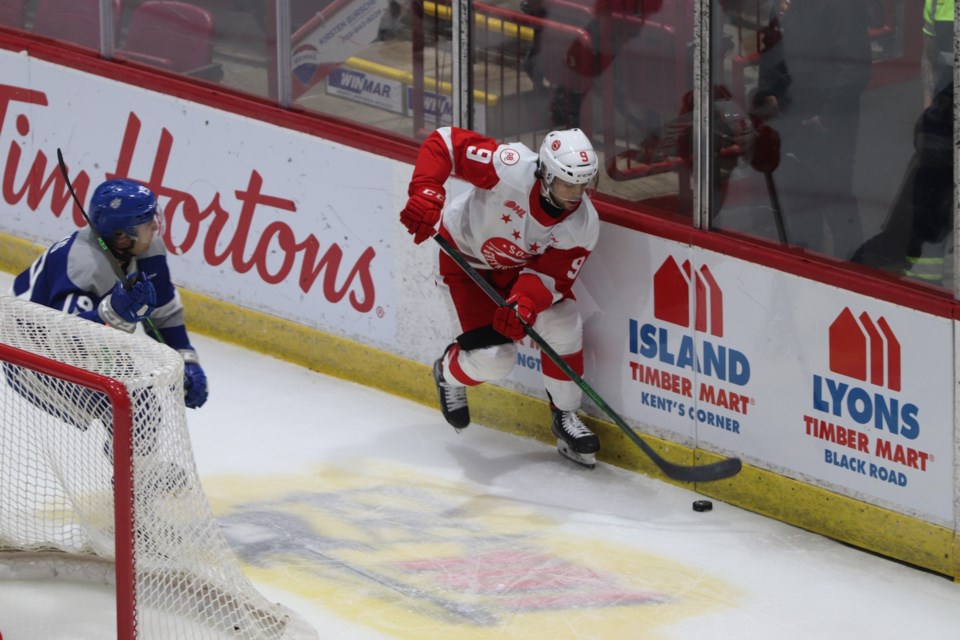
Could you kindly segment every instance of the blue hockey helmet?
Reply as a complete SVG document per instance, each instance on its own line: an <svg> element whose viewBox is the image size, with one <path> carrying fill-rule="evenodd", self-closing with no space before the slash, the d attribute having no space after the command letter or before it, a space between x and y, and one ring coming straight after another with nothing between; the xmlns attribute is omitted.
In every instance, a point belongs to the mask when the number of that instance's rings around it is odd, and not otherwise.
<svg viewBox="0 0 960 640"><path fill-rule="evenodd" d="M119 231L134 239L137 235L136 226L153 221L158 212L157 198L151 190L140 183L126 179L114 179L102 183L95 190L91 198L89 216L93 225L100 235L107 239L116 237Z"/></svg>

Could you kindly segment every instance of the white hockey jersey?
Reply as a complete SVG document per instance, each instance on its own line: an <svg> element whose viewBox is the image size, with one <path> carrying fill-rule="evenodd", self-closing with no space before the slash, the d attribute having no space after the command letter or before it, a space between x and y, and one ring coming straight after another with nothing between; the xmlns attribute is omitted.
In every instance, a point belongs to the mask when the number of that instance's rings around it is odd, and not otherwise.
<svg viewBox="0 0 960 640"><path fill-rule="evenodd" d="M465 129L445 127L433 132L422 145L410 187L411 194L421 187L442 185L450 175L463 179L476 187L447 203L442 215L441 234L453 243L471 264L481 270L520 270L519 277L542 309L566 297L573 297L571 289L586 259L597 243L599 232L598 215L588 196L584 196L577 209L552 218L541 205L539 180L536 176L539 155L520 143L499 144L495 140ZM541 286L532 285L526 276L535 276Z"/></svg>

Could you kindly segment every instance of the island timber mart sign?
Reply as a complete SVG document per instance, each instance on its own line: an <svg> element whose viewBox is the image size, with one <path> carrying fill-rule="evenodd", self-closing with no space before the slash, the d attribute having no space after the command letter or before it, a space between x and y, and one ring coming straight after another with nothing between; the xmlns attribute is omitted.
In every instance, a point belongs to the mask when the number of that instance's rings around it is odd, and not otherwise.
<svg viewBox="0 0 960 640"><path fill-rule="evenodd" d="M742 418L748 415L755 400L747 391L751 376L751 364L746 354L724 343L724 323L723 291L708 266L702 266L695 271L688 260L681 267L670 255L653 275L654 321L644 323L632 317L629 322L629 351L632 356L627 362L630 379L645 388L639 395L641 406L659 413L669 422L679 418L736 435L741 434Z"/></svg>

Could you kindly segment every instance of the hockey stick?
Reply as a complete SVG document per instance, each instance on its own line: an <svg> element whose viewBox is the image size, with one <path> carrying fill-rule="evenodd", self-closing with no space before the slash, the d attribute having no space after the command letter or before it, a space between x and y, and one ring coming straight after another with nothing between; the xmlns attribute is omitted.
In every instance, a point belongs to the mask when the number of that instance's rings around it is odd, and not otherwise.
<svg viewBox="0 0 960 640"><path fill-rule="evenodd" d="M764 173L765 183L773 212L780 242L784 245L789 244L784 221L783 214L772 173L768 171Z"/></svg>
<svg viewBox="0 0 960 640"><path fill-rule="evenodd" d="M526 333L540 348L572 381L578 385L651 460L668 478L684 482L703 482L719 480L736 475L741 470L742 464L739 458L729 458L703 466L695 466L679 465L665 460L630 427L621 418L562 358L531 326L527 325L525 329ZM445 253L451 257L463 270L497 305L502 306L506 304L504 300L488 281L482 277L449 242L438 234L434 234L433 238Z"/></svg>
<svg viewBox="0 0 960 640"><path fill-rule="evenodd" d="M68 189L75 203L112 267L115 274L121 282L125 290L129 291L133 285L127 278L120 264L107 245L105 241L87 214L71 183L61 150L57 147L57 156L59 168ZM163 344L164 340L150 318L146 316L143 320L157 341Z"/></svg>

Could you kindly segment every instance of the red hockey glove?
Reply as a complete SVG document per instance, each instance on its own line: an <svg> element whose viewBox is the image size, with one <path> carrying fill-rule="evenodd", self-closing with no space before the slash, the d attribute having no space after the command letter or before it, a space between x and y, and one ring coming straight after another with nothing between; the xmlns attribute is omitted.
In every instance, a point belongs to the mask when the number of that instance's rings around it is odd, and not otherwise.
<svg viewBox="0 0 960 640"><path fill-rule="evenodd" d="M445 200L445 192L441 186L424 186L416 189L411 195L406 206L400 214L400 219L410 234L414 236L414 244L420 244L433 235L441 215L441 211Z"/></svg>
<svg viewBox="0 0 960 640"><path fill-rule="evenodd" d="M493 321L493 327L498 332L514 341L520 340L526 335L525 326L533 325L537 316L537 312L531 299L523 294L514 294L506 301L506 305L498 307L494 314Z"/></svg>

